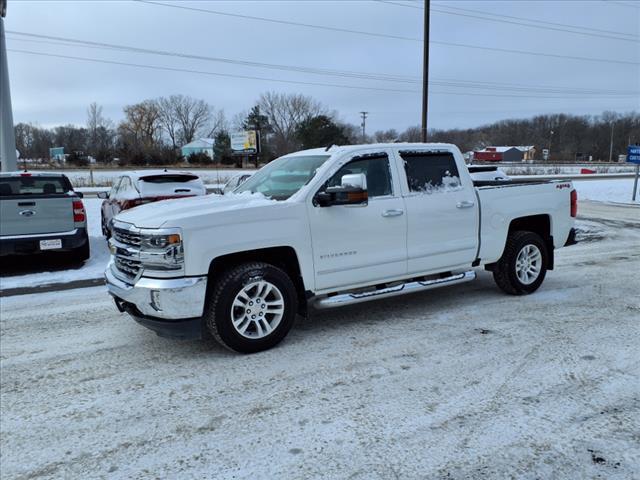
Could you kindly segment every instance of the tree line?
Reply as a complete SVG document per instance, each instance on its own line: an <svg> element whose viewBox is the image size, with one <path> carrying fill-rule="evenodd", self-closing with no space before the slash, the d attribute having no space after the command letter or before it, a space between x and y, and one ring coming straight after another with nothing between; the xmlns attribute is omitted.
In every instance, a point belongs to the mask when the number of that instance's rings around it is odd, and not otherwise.
<svg viewBox="0 0 640 480"><path fill-rule="evenodd" d="M364 136L359 126L340 121L338 113L330 110L310 96L267 92L261 95L251 109L228 119L223 112L203 100L181 95L150 99L124 107L122 120L116 123L104 116L102 107L93 102L87 109L87 120L85 126L69 125L45 128L29 123L20 123L15 126L17 148L22 158L48 159L50 147L64 147L69 163L86 164L89 155L101 163L109 163L117 158L120 164L140 165L172 165L186 160L190 163L212 163L207 155L193 155L186 159L182 158L180 147L199 138L213 138L215 162L231 164L239 160L231 151L230 132L243 129L259 131L261 139L261 153L252 160L263 163L293 151L309 148L373 142L421 141L420 126L410 127L400 133L394 129L378 131ZM529 119L505 120L474 128L429 131L429 142L455 143L464 151L478 150L491 145L533 145L537 148L536 156L541 159L542 149L551 147L551 160L574 160L592 156L594 160L608 160L613 129L613 157L625 152L628 143L640 142L640 113L623 114L605 112L597 116L580 116L561 114L539 115Z"/></svg>

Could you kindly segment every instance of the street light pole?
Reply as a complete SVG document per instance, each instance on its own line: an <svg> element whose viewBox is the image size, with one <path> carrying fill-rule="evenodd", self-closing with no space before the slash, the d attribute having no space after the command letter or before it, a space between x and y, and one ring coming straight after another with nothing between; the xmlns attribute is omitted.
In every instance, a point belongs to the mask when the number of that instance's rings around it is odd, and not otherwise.
<svg viewBox="0 0 640 480"><path fill-rule="evenodd" d="M5 33L4 28L4 17L6 16L7 0L0 0L0 106L0 159L2 171L13 171L17 170L17 162L16 147L12 111L9 80Z"/></svg>
<svg viewBox="0 0 640 480"><path fill-rule="evenodd" d="M425 0L424 11L424 23L423 46L423 87L422 110L422 122L421 126L422 142L427 142L427 131L428 109L428 91L429 69L429 45L430 33L429 29L430 25L430 0Z"/></svg>

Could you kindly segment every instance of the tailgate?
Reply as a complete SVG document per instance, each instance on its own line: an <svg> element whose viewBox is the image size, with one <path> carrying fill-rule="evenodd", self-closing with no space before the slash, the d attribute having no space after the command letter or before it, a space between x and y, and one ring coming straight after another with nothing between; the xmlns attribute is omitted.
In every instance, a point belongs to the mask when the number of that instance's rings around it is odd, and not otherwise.
<svg viewBox="0 0 640 480"><path fill-rule="evenodd" d="M0 236L19 235L33 235L64 232L73 230L74 226L72 202L74 198L64 194L64 196L44 198L30 198L0 199Z"/></svg>

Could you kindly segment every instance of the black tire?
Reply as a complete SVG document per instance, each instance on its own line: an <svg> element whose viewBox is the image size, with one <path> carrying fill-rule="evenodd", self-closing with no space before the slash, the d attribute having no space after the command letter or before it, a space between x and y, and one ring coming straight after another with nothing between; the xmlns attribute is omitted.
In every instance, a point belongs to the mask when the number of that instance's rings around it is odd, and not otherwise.
<svg viewBox="0 0 640 480"><path fill-rule="evenodd" d="M216 340L224 346L234 351L242 353L252 353L266 350L275 346L287 335L295 320L297 309L297 292L294 284L288 275L282 270L272 265L261 262L252 262L235 266L222 273L214 282L205 308L204 319L207 329ZM284 306L284 312L277 326L268 334L260 338L248 338L240 333L233 324L232 317L232 306L235 298L243 289L258 281L265 281L275 286L281 295Z"/></svg>
<svg viewBox="0 0 640 480"><path fill-rule="evenodd" d="M523 295L532 293L538 289L544 280L546 274L548 262L548 254L546 245L542 238L536 233L527 231L515 231L508 235L505 249L502 256L493 269L493 274L494 280L500 289L509 294L514 295ZM542 259L538 275L532 283L523 283L517 275L516 266L518 255L526 246L535 246L541 254Z"/></svg>

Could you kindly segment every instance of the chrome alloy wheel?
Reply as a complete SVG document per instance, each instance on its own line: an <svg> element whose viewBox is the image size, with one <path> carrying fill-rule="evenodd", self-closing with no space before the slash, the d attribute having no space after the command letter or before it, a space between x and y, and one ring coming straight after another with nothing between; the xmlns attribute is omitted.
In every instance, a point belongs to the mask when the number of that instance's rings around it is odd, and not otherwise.
<svg viewBox="0 0 640 480"><path fill-rule="evenodd" d="M530 244L523 247L518 254L516 260L515 268L517 276L520 282L525 285L529 285L536 281L540 274L542 267L542 256L541 252L537 246Z"/></svg>
<svg viewBox="0 0 640 480"><path fill-rule="evenodd" d="M255 340L266 337L276 329L283 318L285 306L282 292L273 284L264 280L260 280L245 285L236 296L231 307L231 313L232 323L237 332L244 337Z"/></svg>

